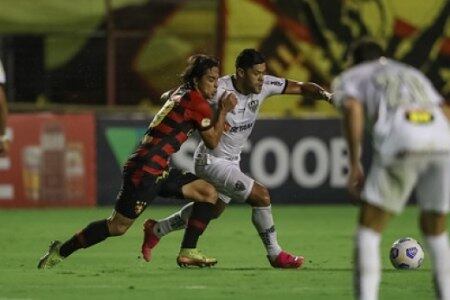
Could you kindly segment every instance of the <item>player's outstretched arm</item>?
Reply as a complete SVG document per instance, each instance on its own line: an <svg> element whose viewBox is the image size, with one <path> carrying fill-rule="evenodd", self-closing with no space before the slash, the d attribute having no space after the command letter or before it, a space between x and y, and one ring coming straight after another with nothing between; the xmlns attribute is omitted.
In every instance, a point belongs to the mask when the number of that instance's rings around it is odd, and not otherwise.
<svg viewBox="0 0 450 300"><path fill-rule="evenodd" d="M216 122L215 122L214 126L207 130L199 132L207 148L213 149L217 146L219 142L225 127L226 115L229 112L234 109L234 108L237 103L237 99L235 94L231 93L225 93L219 101L217 116Z"/></svg>
<svg viewBox="0 0 450 300"><path fill-rule="evenodd" d="M301 82L290 80L287 81L287 86L284 93L287 94L300 94L306 96L312 97L314 99L324 100L332 104L332 94L327 91L323 88L317 84L310 82Z"/></svg>

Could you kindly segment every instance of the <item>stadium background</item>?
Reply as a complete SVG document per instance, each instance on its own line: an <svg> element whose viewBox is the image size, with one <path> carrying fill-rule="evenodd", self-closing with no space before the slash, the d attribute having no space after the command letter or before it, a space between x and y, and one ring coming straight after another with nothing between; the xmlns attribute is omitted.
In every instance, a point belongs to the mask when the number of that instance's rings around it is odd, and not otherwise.
<svg viewBox="0 0 450 300"><path fill-rule="evenodd" d="M235 55L244 47L256 47L267 56L271 74L304 81L311 80L328 87L333 77L345 67L345 53L349 42L368 33L385 43L390 55L417 67L427 74L446 99L450 101L450 2L445 0L184 0L38 0L1 0L0 5L0 55L6 70L9 108L8 133L12 138L12 148L9 156L0 160L0 299L193 299L350 299L352 295L352 241L358 208L348 204L344 188L346 177L346 150L339 123L339 113L326 103L315 103L308 99L287 96L270 98L263 106L261 116L243 153L242 168L270 188L279 239L284 249L306 256L306 261L300 272L274 269L268 265L263 248L251 223L250 207L238 204L228 208L220 219L211 223L198 246L220 259L215 269L179 270L175 263L182 231L169 235L155 249L153 262L147 264L136 258L142 237L141 220L123 236L76 254L53 270L36 270L36 263L52 239L64 239L93 220L108 216L120 183L120 167L135 146L159 105L159 93L178 84L177 77L189 55L202 51L222 58L222 73L232 72ZM398 272L388 263L391 242L403 236L421 237L417 227L417 208L408 206L404 214L392 221L381 242L383 271L380 299L433 299L429 256L426 252L424 267L414 272ZM191 153L196 141L190 140L173 161L182 168L192 168ZM145 217L162 218L180 206L158 205L146 210ZM158 203L171 204L178 202L159 199Z"/></svg>
<svg viewBox="0 0 450 300"><path fill-rule="evenodd" d="M121 165L135 146L152 115L159 106L159 94L177 84L186 56L200 52L214 54L222 60L222 73L232 73L234 60L240 49L254 46L267 56L269 74L304 81L314 81L328 88L332 78L344 69L347 45L361 36L371 35L385 44L388 54L423 70L446 98L450 99L450 2L442 0L422 1L341 1L225 0L205 1L81 0L73 3L47 0L36 2L3 0L0 5L1 57L6 69L7 81L6 87L11 113L8 123L8 129L13 138L11 156L0 162L0 206L27 206L112 204L120 184ZM317 203L345 202L346 148L339 127L339 115L329 104L291 96L270 98L261 109L261 118L243 155L243 169L271 188L274 202ZM193 169L189 159L196 141L188 142L174 161L180 167Z"/></svg>

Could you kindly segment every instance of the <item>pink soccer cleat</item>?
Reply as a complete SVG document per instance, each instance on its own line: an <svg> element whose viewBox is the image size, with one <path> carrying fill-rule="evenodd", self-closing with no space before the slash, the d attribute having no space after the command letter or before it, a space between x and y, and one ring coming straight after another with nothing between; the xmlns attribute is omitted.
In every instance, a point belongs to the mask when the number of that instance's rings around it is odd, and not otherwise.
<svg viewBox="0 0 450 300"><path fill-rule="evenodd" d="M304 261L304 257L302 256L296 256L284 251L281 251L275 260L272 261L268 256L269 260L269 261L272 267L277 268L300 268L302 265Z"/></svg>
<svg viewBox="0 0 450 300"><path fill-rule="evenodd" d="M160 239L154 234L153 229L156 223L157 223L155 220L151 219L147 219L144 223L143 227L144 235L144 239L141 248L141 252L145 261L149 262L151 259L151 252L153 248L157 245Z"/></svg>

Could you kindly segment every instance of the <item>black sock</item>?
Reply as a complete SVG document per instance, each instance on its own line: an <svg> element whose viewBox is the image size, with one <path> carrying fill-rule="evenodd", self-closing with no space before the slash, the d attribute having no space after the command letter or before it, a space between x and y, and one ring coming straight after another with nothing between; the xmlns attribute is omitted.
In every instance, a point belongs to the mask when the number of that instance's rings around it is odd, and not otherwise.
<svg viewBox="0 0 450 300"><path fill-rule="evenodd" d="M66 257L70 255L77 250L83 248L87 248L100 242L106 239L110 235L106 219L91 223L80 232L76 234L71 238L65 242L63 244L60 249L60 256Z"/></svg>
<svg viewBox="0 0 450 300"><path fill-rule="evenodd" d="M205 202L195 202L193 206L192 212L187 225L181 247L184 248L196 248L199 237L203 232L206 228L213 215L214 204Z"/></svg>

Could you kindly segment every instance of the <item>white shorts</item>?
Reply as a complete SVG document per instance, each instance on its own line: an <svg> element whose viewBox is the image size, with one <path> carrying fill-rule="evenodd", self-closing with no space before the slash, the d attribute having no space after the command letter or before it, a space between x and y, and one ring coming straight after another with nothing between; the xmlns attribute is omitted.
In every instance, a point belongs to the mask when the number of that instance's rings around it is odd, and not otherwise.
<svg viewBox="0 0 450 300"><path fill-rule="evenodd" d="M231 199L241 202L246 201L249 196L254 184L254 179L248 176L242 172L239 165L239 161L232 161L225 159L213 157L208 155L207 158L196 158L195 163L195 171L196 175L214 185L219 194L219 199L228 204Z"/></svg>
<svg viewBox="0 0 450 300"><path fill-rule="evenodd" d="M390 212L397 214L401 212L406 204L414 188L416 188L416 196L420 209L424 211L431 211L441 213L448 213L450 206L450 155L446 154L414 154L402 159L398 159L388 165L382 165L379 158L375 157L366 180L363 191L362 197L366 202Z"/></svg>

